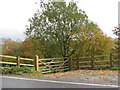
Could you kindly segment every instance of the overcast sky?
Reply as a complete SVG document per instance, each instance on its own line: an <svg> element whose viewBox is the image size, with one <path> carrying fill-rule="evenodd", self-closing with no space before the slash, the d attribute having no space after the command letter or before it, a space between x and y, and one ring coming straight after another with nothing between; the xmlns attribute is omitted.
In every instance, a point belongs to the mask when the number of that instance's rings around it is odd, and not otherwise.
<svg viewBox="0 0 120 90"><path fill-rule="evenodd" d="M33 16L33 15L37 10L40 7L34 2L39 2L39 0L0 0L0 39L1 37L10 38L15 40L19 39L24 40L25 36L23 32L25 32L26 27L24 26L29 24L28 21L29 18ZM111 33L114 33L111 31L115 28L114 27L118 25L118 3L120 0L74 0L79 2L78 3L79 8L85 11L89 18L89 19L98 24L98 25L103 31L105 33L109 36L110 36L114 38L117 37Z"/></svg>

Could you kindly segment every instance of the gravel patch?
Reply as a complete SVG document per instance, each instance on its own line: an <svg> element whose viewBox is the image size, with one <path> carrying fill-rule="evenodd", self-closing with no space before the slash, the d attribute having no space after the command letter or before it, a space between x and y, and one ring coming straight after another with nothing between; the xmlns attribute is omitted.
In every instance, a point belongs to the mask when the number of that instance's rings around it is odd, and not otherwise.
<svg viewBox="0 0 120 90"><path fill-rule="evenodd" d="M50 74L45 76L48 76L43 78L52 80L54 79L55 80L70 81L75 82L90 83L105 84L118 85L118 71L104 71L90 70L85 70L83 71L84 70L76 72L70 74L68 73L64 74L58 73L58 75ZM62 75L59 75L60 74Z"/></svg>

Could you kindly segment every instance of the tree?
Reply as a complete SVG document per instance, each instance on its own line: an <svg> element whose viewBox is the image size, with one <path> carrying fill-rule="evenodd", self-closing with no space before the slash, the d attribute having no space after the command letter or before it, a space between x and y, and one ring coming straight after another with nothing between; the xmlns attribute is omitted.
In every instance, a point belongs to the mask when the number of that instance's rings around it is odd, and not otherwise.
<svg viewBox="0 0 120 90"><path fill-rule="evenodd" d="M92 22L91 22L87 24L83 27L82 35L81 33L80 35L81 39L81 43L84 42L85 42L83 46L86 47L85 51L87 56L91 56L104 54L109 53L112 47L112 42L111 38L106 36L97 25Z"/></svg>
<svg viewBox="0 0 120 90"><path fill-rule="evenodd" d="M36 56L34 55L38 55L41 57L39 58L44 58L44 57L41 50L43 49L43 48L38 40L31 37L27 38L22 42L22 56L25 57L29 58L33 58Z"/></svg>
<svg viewBox="0 0 120 90"><path fill-rule="evenodd" d="M112 31L114 32L112 33L118 36L120 36L120 23L118 27L115 27L114 31L113 29Z"/></svg>
<svg viewBox="0 0 120 90"><path fill-rule="evenodd" d="M118 36L117 42L114 43L116 43L116 47L115 47L117 50L117 52L120 52L120 23L118 27L115 27L114 31L113 29L113 34L114 34Z"/></svg>
<svg viewBox="0 0 120 90"><path fill-rule="evenodd" d="M52 48L53 51L53 48L58 51L55 52L59 53L60 56L66 57L70 56L74 54L76 50L76 48L73 49L71 46L72 41L73 42L75 43L74 41L77 37L77 36L80 32L80 27L87 23L88 22L88 18L84 11L80 10L76 4L75 2L71 2L67 5L66 6L66 2L50 2L46 3L42 2L40 4L41 7L40 10L36 13L33 15L35 16L30 19L29 18L30 24L31 25L27 26L26 35L29 37L33 37L39 39L41 43L42 44L44 45L46 50L50 50L50 45L54 45L56 46ZM47 57L52 57L48 55ZM47 46L46 44L47 42Z"/></svg>
<svg viewBox="0 0 120 90"><path fill-rule="evenodd" d="M85 13L84 11L80 10L75 2L70 2L67 6L66 2L47 2L49 3L40 2L40 9L35 13L33 17L29 19L30 24L31 25L27 26L26 32L25 32L29 39L29 37L31 37L39 42L39 45L36 44L42 54L45 58L47 57L51 58L52 57L62 57L79 56L77 57L84 56L91 56L109 53L112 45L111 42L111 38L106 36L101 30L98 26L98 25L88 19L88 17ZM39 47L43 46L42 47L42 48Z"/></svg>
<svg viewBox="0 0 120 90"><path fill-rule="evenodd" d="M118 49L119 42L117 38L113 38L115 39L112 39L113 43L113 48L111 50L112 53L118 53L118 51L119 47Z"/></svg>
<svg viewBox="0 0 120 90"><path fill-rule="evenodd" d="M2 45L1 43L2 47L2 54L11 55L12 55L16 56L21 55L21 42L14 41L10 39L2 39Z"/></svg>

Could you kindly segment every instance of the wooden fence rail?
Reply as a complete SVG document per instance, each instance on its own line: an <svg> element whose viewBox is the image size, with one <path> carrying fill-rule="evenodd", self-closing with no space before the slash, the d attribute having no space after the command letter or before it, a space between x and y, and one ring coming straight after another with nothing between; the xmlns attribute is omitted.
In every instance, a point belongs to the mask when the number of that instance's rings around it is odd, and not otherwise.
<svg viewBox="0 0 120 90"><path fill-rule="evenodd" d="M92 69L102 67L110 67L111 68L115 66L118 66L118 64L114 64L115 62L118 63L119 59L117 57L117 59L113 57L119 54L117 54L109 53L111 54L104 55L100 55L92 56L84 57L72 58L72 62L70 62L74 65L70 67L73 67L71 68L78 69L90 67ZM104 60L104 59L101 58L106 57L108 58ZM100 65L102 64L100 63L106 63L104 64ZM98 59L100 60L97 60ZM99 63L101 64L98 64Z"/></svg>
<svg viewBox="0 0 120 90"><path fill-rule="evenodd" d="M1 64L6 64L17 65L19 68L22 64L22 66L29 66L33 67L35 65L30 64L26 64L20 63L21 60L30 61L34 61L34 59L25 58L21 58L20 56L17 57L13 56L1 55L0 56L0 57L5 58L17 59L15 60L18 62L14 63L16 62L12 62L0 61Z"/></svg>

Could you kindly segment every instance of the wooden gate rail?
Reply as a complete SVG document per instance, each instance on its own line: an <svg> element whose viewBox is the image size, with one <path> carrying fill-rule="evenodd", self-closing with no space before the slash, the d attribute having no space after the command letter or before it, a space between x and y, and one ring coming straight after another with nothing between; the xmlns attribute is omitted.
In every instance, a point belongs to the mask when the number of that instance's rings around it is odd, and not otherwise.
<svg viewBox="0 0 120 90"><path fill-rule="evenodd" d="M39 59L39 65L42 65L39 67L43 67L42 68L41 72L43 73L56 72L62 70L64 70L68 68L68 65L67 67L63 65L69 60L64 61L64 59L68 59L66 57L64 58L51 58L43 59Z"/></svg>

